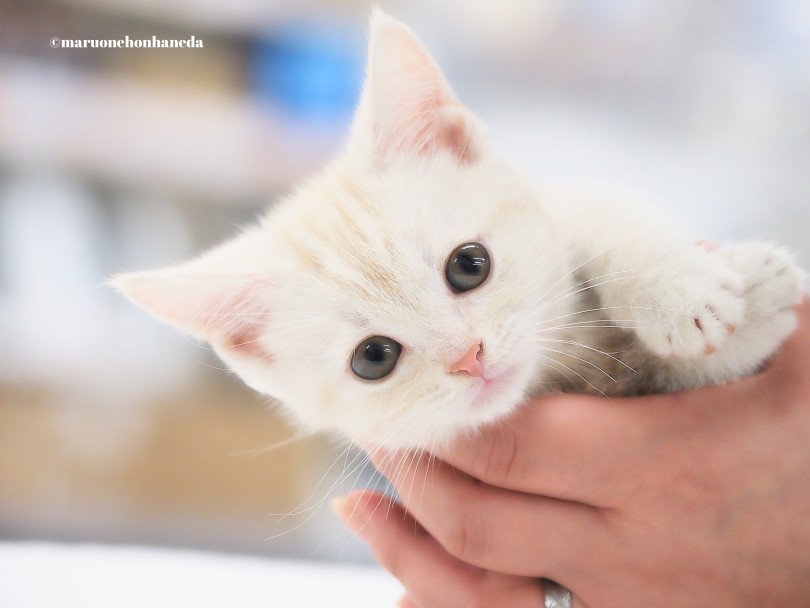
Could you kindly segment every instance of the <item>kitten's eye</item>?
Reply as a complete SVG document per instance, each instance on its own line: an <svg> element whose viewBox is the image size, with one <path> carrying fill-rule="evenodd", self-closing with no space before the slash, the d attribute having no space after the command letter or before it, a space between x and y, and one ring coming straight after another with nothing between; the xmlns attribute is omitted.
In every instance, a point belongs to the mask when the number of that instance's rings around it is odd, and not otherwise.
<svg viewBox="0 0 810 608"><path fill-rule="evenodd" d="M390 374L396 366L402 347L396 340L383 336L372 336L362 341L356 348L353 354L351 364L352 371L359 377L368 380L376 380L381 379Z"/></svg>
<svg viewBox="0 0 810 608"><path fill-rule="evenodd" d="M446 265L446 279L455 292L459 293L471 290L479 286L485 282L490 271L490 259L489 254L485 247L479 243L469 243L458 246L451 254Z"/></svg>

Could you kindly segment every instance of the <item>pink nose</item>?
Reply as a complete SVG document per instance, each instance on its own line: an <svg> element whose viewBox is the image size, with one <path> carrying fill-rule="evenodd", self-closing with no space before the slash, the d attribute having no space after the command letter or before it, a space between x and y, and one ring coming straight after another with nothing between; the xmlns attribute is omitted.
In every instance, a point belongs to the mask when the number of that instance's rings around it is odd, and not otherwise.
<svg viewBox="0 0 810 608"><path fill-rule="evenodd" d="M477 343L472 345L464 355L451 365L449 369L450 373L456 373L463 372L473 377L483 377L484 373L484 367L480 359L482 352L482 343Z"/></svg>

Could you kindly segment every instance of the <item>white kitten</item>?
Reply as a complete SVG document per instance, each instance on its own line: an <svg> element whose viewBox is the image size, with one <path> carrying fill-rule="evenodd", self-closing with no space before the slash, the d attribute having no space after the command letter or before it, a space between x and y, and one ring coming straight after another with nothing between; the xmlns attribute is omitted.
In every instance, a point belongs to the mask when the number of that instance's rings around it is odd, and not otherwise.
<svg viewBox="0 0 810 608"><path fill-rule="evenodd" d="M504 416L530 395L553 390L623 395L668 391L724 381L756 371L796 325L791 307L801 298L801 276L790 257L780 249L759 242L708 249L655 214L612 199L542 196L497 155L474 117L454 97L439 68L409 29L379 12L372 19L366 83L346 152L292 195L274 206L259 225L193 261L165 269L118 276L113 284L146 310L211 343L223 360L254 389L280 399L293 418L312 430L339 431L358 442L393 447L426 447Z"/></svg>

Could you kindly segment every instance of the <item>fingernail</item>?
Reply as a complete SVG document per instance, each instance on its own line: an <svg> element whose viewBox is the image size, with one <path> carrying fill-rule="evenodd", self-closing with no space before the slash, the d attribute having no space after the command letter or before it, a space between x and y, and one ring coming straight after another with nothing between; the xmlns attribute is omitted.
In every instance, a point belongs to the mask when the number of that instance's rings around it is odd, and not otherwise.
<svg viewBox="0 0 810 608"><path fill-rule="evenodd" d="M353 531L358 532L360 527L359 520L356 516L358 509L358 504L356 500L352 500L348 497L335 497L330 502L330 506L342 521Z"/></svg>
<svg viewBox="0 0 810 608"><path fill-rule="evenodd" d="M329 501L329 505L341 520L351 528L353 528L352 523L354 513L357 511L357 502L353 500L349 500L349 496L339 496Z"/></svg>
<svg viewBox="0 0 810 608"><path fill-rule="evenodd" d="M330 506L335 513L342 519L345 520L347 519L346 514L347 509L346 508L348 501L346 497L334 497L330 502Z"/></svg>

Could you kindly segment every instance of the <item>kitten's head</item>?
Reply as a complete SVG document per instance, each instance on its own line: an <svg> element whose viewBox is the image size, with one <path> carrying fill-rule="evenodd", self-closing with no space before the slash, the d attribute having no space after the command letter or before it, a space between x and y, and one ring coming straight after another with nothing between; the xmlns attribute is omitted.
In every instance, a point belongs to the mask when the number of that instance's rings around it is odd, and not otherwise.
<svg viewBox="0 0 810 608"><path fill-rule="evenodd" d="M474 116L457 102L440 70L409 29L379 12L372 21L366 82L346 152L296 192L275 206L258 226L194 260L168 269L120 275L113 283L143 308L211 343L223 360L253 388L281 400L292 417L312 430L337 430L362 444L395 447L427 447L506 414L522 399L541 366L536 331L542 320L561 315L561 304L550 303L566 270L559 247L546 227L534 193L493 152Z"/></svg>

